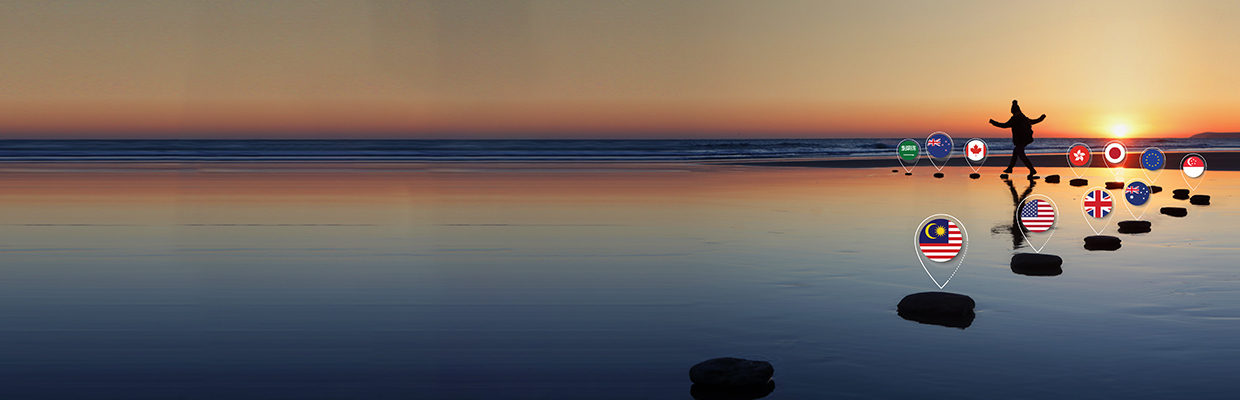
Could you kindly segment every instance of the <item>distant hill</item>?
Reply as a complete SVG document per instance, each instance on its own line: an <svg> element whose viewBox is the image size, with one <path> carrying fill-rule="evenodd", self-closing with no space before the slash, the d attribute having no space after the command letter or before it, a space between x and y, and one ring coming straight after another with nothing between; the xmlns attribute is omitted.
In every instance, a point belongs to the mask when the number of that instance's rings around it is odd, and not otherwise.
<svg viewBox="0 0 1240 400"><path fill-rule="evenodd" d="M1240 139L1240 132L1204 132L1191 136L1191 138L1220 139Z"/></svg>

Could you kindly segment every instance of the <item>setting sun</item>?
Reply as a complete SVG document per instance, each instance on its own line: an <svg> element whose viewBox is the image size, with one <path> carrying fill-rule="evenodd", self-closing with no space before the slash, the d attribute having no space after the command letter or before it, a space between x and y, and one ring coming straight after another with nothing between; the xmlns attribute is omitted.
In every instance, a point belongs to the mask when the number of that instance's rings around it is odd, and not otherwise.
<svg viewBox="0 0 1240 400"><path fill-rule="evenodd" d="M1126 136L1129 132L1129 126L1121 124L1118 124L1111 127L1112 134L1117 137L1121 138Z"/></svg>

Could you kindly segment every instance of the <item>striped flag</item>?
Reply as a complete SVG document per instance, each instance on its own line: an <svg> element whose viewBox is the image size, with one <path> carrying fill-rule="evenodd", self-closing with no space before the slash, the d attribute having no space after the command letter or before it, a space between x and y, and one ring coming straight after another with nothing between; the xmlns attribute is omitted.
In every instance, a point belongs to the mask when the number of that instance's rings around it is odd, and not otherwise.
<svg viewBox="0 0 1240 400"><path fill-rule="evenodd" d="M1054 223L1056 214L1054 209L1049 201L1039 199L1027 200L1021 209L1020 218L1022 225L1031 232L1043 232L1049 230Z"/></svg>
<svg viewBox="0 0 1240 400"><path fill-rule="evenodd" d="M950 260L958 254L962 246L962 236L958 227L951 220L941 218L929 221L920 228L918 244L921 252L930 260L936 262L945 262Z"/></svg>

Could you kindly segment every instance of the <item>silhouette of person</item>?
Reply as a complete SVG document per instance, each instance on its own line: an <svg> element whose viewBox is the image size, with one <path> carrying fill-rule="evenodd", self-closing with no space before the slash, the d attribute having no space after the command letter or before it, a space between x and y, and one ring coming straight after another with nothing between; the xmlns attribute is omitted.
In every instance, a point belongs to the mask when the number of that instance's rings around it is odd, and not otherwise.
<svg viewBox="0 0 1240 400"><path fill-rule="evenodd" d="M1025 153L1025 147L1033 142L1033 131L1031 126L1044 120L1046 116L1044 113L1038 119L1032 120L1026 117L1022 112L1016 100L1013 99L1011 109L1012 117L1004 123L1000 123L992 119L989 122L993 125L1000 128L1010 128L1012 131L1012 137L1014 148L1009 165L1003 172L1006 173L1011 173L1018 157L1021 161L1030 171L1029 176L1036 175L1036 170L1028 158Z"/></svg>

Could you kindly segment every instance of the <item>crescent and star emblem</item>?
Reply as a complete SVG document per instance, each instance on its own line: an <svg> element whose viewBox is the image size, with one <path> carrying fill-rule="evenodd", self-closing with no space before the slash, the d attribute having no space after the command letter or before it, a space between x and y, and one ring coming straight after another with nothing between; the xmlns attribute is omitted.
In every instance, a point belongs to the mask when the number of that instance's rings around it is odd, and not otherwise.
<svg viewBox="0 0 1240 400"><path fill-rule="evenodd" d="M926 236L931 239L936 239L939 238L930 232L932 228L937 226L937 224L932 223L927 225L925 232Z"/></svg>

